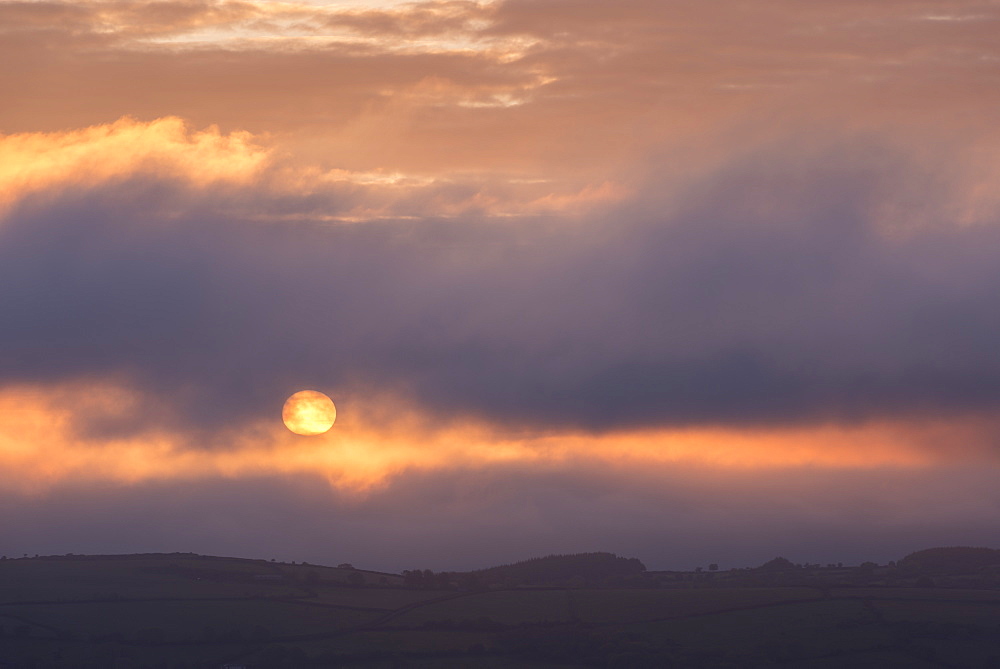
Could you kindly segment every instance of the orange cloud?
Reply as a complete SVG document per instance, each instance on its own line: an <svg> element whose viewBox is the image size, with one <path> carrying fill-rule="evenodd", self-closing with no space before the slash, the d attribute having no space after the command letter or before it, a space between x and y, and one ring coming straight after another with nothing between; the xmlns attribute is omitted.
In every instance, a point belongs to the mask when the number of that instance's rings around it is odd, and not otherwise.
<svg viewBox="0 0 1000 669"><path fill-rule="evenodd" d="M491 4L460 0L432 0L421 2L393 1L324 4L303 2L272 2L249 0L197 0L180 4L153 1L119 2L93 1L76 3L58 2L41 4L21 3L0 7L0 20L25 31L65 30L83 44L146 49L152 48L183 49L211 44L223 44L231 50L288 48L343 43L406 52L438 52L459 48L496 47L505 38L484 33L492 13Z"/></svg>
<svg viewBox="0 0 1000 669"><path fill-rule="evenodd" d="M270 193L272 200L318 197L323 204L316 209L293 208L286 212L258 209L252 200L239 201L242 190L228 206L250 219L311 218L330 221L346 221L426 215L444 217L469 214L500 216L543 213L580 213L592 207L619 201L629 194L628 188L608 180L596 184L521 178L516 175L474 175L460 176L409 174L397 171L324 168L283 151L280 160L267 136L255 136L245 131L222 132L215 126L196 131L180 118L167 117L144 123L128 117L109 124L61 132L0 135L0 211L25 196L49 189L90 188L140 175L180 182L197 191L223 186Z"/></svg>
<svg viewBox="0 0 1000 669"><path fill-rule="evenodd" d="M273 413L232 429L220 440L226 447L202 448L189 436L163 430L91 439L78 431L86 419L145 411L141 397L120 384L79 382L53 387L38 385L9 386L0 391L0 412L5 418L0 434L0 478L6 488L29 494L43 492L52 486L72 481L136 484L146 481L186 480L219 477L234 479L305 474L324 476L334 488L352 494L378 488L404 472L486 468L519 463L558 468L598 462L607 467L638 467L647 472L692 466L708 470L733 471L921 469L967 461L994 465L997 461L987 436L996 426L984 419L905 421L880 420L854 426L808 425L790 428L744 429L718 427L624 431L602 434L572 432L511 432L481 422L457 420L450 424L431 425L426 417L396 400L383 398L355 407L355 414L342 414L333 430L318 437L298 437L285 430L280 421L280 406Z"/></svg>
<svg viewBox="0 0 1000 669"><path fill-rule="evenodd" d="M256 144L247 132L222 133L215 127L192 132L180 118L167 117L146 123L125 117L113 123L64 132L0 135L0 206L8 205L27 194L55 186L92 187L111 180L121 179L145 172L169 179L180 179L198 188L220 183L247 184L257 177L268 160L268 152Z"/></svg>

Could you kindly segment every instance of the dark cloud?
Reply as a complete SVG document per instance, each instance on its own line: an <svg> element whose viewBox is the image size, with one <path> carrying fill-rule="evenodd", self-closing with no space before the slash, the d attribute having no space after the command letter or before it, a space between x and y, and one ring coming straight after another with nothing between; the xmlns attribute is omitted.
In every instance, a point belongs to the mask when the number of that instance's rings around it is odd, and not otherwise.
<svg viewBox="0 0 1000 669"><path fill-rule="evenodd" d="M159 407L141 420L212 431L270 411L292 389L317 386L348 397L364 389L401 394L442 421L470 415L513 426L599 430L630 427L852 420L891 414L993 410L1000 399L1000 368L993 347L999 333L1000 231L994 226L918 226L904 233L880 228L879 212L900 197L912 175L904 156L844 139L835 149L795 151L785 145L734 160L672 199L661 196L655 179L631 202L586 220L492 219L378 221L352 224L256 223L223 214L229 201L241 211L269 194L235 188L208 194L149 176L81 192L47 193L22 203L0 226L0 373L5 383L87 377L128 378ZM928 183L923 197L932 208L949 192Z"/></svg>
<svg viewBox="0 0 1000 669"><path fill-rule="evenodd" d="M830 471L807 470L706 472L697 468L651 469L579 463L566 468L498 466L485 470L443 470L402 474L389 487L364 498L342 497L323 480L306 476L232 480L173 481L136 486L75 484L56 487L43 496L27 498L6 492L0 496L0 519L4 528L0 552L12 556L27 554L163 552L180 551L333 564L348 561L359 567L390 571L418 568L439 570L479 568L547 554L605 550L641 558L650 569L688 569L714 562L726 568L758 565L780 554L796 562L888 562L922 548L938 545L978 545L995 532L996 489L992 473L981 469Z"/></svg>

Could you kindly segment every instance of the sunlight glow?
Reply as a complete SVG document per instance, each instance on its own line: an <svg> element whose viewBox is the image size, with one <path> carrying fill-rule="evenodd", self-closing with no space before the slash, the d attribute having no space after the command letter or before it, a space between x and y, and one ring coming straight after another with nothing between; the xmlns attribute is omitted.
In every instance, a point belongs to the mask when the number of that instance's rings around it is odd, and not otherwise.
<svg viewBox="0 0 1000 669"><path fill-rule="evenodd" d="M0 412L6 417L0 436L0 481L11 489L37 493L65 481L106 481L130 484L151 480L186 480L210 477L240 478L279 474L312 474L324 477L334 489L357 494L380 487L405 471L487 467L499 463L567 467L600 462L607 466L639 465L651 472L692 465L713 470L767 470L801 468L859 469L934 467L945 454L953 463L958 455L939 446L974 437L969 423L884 421L855 426L819 425L780 429L703 428L618 431L601 435L576 432L505 434L501 428L470 420L436 425L418 411L383 397L382 404L361 409L362 418L343 423L338 429L305 440L265 419L230 430L224 440L202 445L192 435L159 430L116 436L101 434L88 435L88 423L124 420L147 404L125 387L105 384L72 384L61 387L24 386L0 391ZM971 454L967 456L981 459L989 454ZM979 431L994 429L980 424Z"/></svg>
<svg viewBox="0 0 1000 669"><path fill-rule="evenodd" d="M286 401L282 410L282 419L287 428L295 434L306 436L315 436L325 433L331 429L336 419L336 409L334 404L328 396L318 391L312 390L302 390L291 395Z"/></svg>

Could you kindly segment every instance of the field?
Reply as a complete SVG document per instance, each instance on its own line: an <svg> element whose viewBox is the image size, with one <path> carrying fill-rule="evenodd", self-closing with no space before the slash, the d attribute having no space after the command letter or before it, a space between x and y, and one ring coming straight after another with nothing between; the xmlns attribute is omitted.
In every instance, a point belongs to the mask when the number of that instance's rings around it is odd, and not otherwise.
<svg viewBox="0 0 1000 669"><path fill-rule="evenodd" d="M1000 666L1000 591L902 587L711 587L704 584L651 588L529 587L470 590L405 588L400 576L356 570L177 554L144 556L32 558L0 561L0 668L214 669L229 661L256 669L308 667L502 667L525 666L600 667L989 667Z"/></svg>

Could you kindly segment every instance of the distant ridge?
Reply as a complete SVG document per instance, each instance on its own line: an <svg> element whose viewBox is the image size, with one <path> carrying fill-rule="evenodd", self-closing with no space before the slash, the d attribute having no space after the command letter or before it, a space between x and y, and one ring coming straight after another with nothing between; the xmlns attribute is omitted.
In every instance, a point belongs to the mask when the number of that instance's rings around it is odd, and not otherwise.
<svg viewBox="0 0 1000 669"><path fill-rule="evenodd" d="M906 571L930 575L944 573L960 572L964 573L979 571L995 565L1000 567L1000 550L983 547L959 547L937 547L917 551L906 556L898 564L899 568Z"/></svg>
<svg viewBox="0 0 1000 669"><path fill-rule="evenodd" d="M602 552L593 552L564 555L549 555L485 569L472 572L485 584L497 584L543 586L564 586L582 583L597 583L637 576L646 571L645 565L636 558L625 558L612 553Z"/></svg>
<svg viewBox="0 0 1000 669"><path fill-rule="evenodd" d="M344 562L335 566L304 562L285 562L272 559L208 555L191 552L167 552L88 554L67 553L63 554L24 556L1 556L1 560L33 560L79 562L135 562L154 561L169 565L173 568L188 561L204 563L237 564L256 567L269 571L284 567L329 570L341 572L354 572L398 578L399 574L355 567Z"/></svg>
<svg viewBox="0 0 1000 669"><path fill-rule="evenodd" d="M582 583L599 583L609 579L633 577L647 573L647 567L637 558L630 558L607 552L589 552L573 554L552 554L476 570L440 572L443 577L473 576L483 584L496 585L572 586ZM1 560L92 561L135 561L162 560L241 563L271 570L280 567L305 567L400 577L400 573L372 570L343 563L335 566L303 562L285 562L272 559L207 555L186 551L117 554L81 554L73 553L27 556L1 556ZM1000 549L968 546L946 546L918 550L886 566L904 574L968 574L985 571L1000 571ZM784 557L777 557L756 567L739 567L735 569L762 572L780 572L820 567L821 565L796 564ZM684 573L684 570L655 571L648 574ZM405 571L401 574L434 573L429 570ZM867 562L862 565L876 567L875 563ZM838 563L837 567L852 568Z"/></svg>

